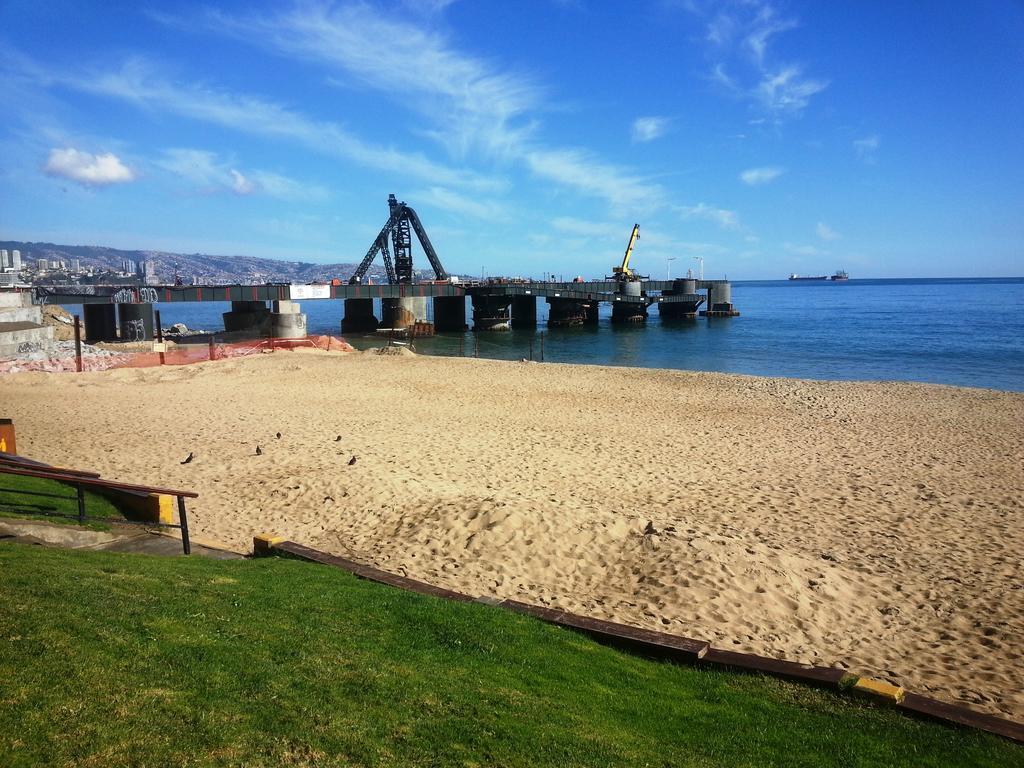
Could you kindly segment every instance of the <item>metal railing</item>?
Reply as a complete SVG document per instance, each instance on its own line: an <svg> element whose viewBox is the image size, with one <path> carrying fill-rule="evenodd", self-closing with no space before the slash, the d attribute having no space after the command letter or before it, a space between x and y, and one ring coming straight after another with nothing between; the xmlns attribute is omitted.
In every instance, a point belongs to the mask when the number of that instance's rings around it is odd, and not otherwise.
<svg viewBox="0 0 1024 768"><path fill-rule="evenodd" d="M0 475L13 475L53 481L74 487L76 492L74 496L70 496L29 489L0 487L0 492L32 497L75 500L77 504L77 514L68 514L58 511L56 507L25 502L13 503L0 501L0 508L11 513L78 520L79 524L95 522L176 529L181 531L183 553L188 556L191 551L185 498L199 498L195 492L162 488L104 480L96 473L51 467L11 456L0 456ZM115 491L148 496L153 494L175 496L179 523L136 521L121 518L90 517L86 515L86 501L85 492L87 488Z"/></svg>

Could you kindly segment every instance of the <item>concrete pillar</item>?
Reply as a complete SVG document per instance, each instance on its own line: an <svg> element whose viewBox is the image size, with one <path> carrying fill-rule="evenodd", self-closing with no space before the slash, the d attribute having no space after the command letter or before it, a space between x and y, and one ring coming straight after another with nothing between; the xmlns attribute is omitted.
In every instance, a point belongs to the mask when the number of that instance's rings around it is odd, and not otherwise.
<svg viewBox="0 0 1024 768"><path fill-rule="evenodd" d="M658 306L660 316L664 320L680 320L696 318L698 305L703 301L703 297L698 296L694 302L661 302Z"/></svg>
<svg viewBox="0 0 1024 768"><path fill-rule="evenodd" d="M120 330L120 341L125 342L148 341L154 339L154 322L153 305L149 303L123 303L117 305Z"/></svg>
<svg viewBox="0 0 1024 768"><path fill-rule="evenodd" d="M704 300L697 292L697 281L692 279L675 279L671 290L664 291L664 296L679 297L691 297L690 300L680 301L668 301L659 303L659 314L663 320L679 320L696 318L698 308Z"/></svg>
<svg viewBox="0 0 1024 768"><path fill-rule="evenodd" d="M299 303L289 300L273 301L273 310L270 315L270 329L271 337L287 339L294 338L305 338L307 334L307 319L305 314L301 313Z"/></svg>
<svg viewBox="0 0 1024 768"><path fill-rule="evenodd" d="M253 337L268 336L271 331L271 313L264 301L231 301L231 311L222 314L225 331L231 333L243 333Z"/></svg>
<svg viewBox="0 0 1024 768"><path fill-rule="evenodd" d="M554 297L548 297L549 310L548 327L566 327L583 325L587 319L587 312L590 302L585 300Z"/></svg>
<svg viewBox="0 0 1024 768"><path fill-rule="evenodd" d="M708 309L715 311L729 311L732 309L731 296L731 283L714 283L709 288Z"/></svg>
<svg viewBox="0 0 1024 768"><path fill-rule="evenodd" d="M473 331L505 331L510 329L509 307L512 297L505 295L472 294L473 318Z"/></svg>
<svg viewBox="0 0 1024 768"><path fill-rule="evenodd" d="M382 299L382 307L381 328L407 328L418 322L427 322L426 297L406 297L402 298Z"/></svg>
<svg viewBox="0 0 1024 768"><path fill-rule="evenodd" d="M378 326L378 322L373 313L373 300L366 298L351 298L344 301L344 313L341 323L341 333L373 332Z"/></svg>
<svg viewBox="0 0 1024 768"><path fill-rule="evenodd" d="M536 297L531 295L517 295L512 297L511 304L511 324L513 328L532 328L537 326Z"/></svg>
<svg viewBox="0 0 1024 768"><path fill-rule="evenodd" d="M434 319L435 329L440 332L449 331L465 331L468 327L466 321L466 302L464 296L438 296L433 299L434 305Z"/></svg>
<svg viewBox="0 0 1024 768"><path fill-rule="evenodd" d="M643 295L641 282L624 280L619 282L618 293L633 300L629 301L613 301L611 318L613 323L638 323L645 322L647 318L647 303L635 300Z"/></svg>
<svg viewBox="0 0 1024 768"><path fill-rule="evenodd" d="M271 313L271 338L288 339L303 338L307 337L307 319L305 314L300 312L291 312L287 313Z"/></svg>
<svg viewBox="0 0 1024 768"><path fill-rule="evenodd" d="M116 304L83 304L83 317L85 325L85 340L88 344L104 341L114 341L118 340L117 331L117 319Z"/></svg>
<svg viewBox="0 0 1024 768"><path fill-rule="evenodd" d="M710 317L736 317L740 314L735 308L731 301L731 283L722 281L707 284L707 290L708 296L706 309L700 313Z"/></svg>
<svg viewBox="0 0 1024 768"><path fill-rule="evenodd" d="M587 305L584 323L587 325L595 325L599 324L599 319L600 301L594 300Z"/></svg>

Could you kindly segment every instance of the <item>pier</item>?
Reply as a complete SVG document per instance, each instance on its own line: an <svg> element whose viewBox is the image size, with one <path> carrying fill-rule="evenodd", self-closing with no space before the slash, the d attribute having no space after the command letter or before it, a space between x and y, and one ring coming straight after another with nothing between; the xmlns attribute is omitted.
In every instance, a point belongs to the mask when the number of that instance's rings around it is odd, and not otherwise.
<svg viewBox="0 0 1024 768"><path fill-rule="evenodd" d="M306 336L306 316L301 311L301 301L343 300L344 314L339 320L341 333L363 333L382 328L408 329L415 325L420 333L465 331L490 332L537 326L537 300L549 304L549 327L597 324L600 303L612 305L612 322L644 322L653 306L664 320L685 320L699 317L732 317L740 315L731 301L731 287L729 281L684 279L639 281L628 285L632 292L624 292L616 281L565 282L516 282L496 281L478 284L436 283L308 285L134 286L38 286L31 290L34 305L82 305L86 341L146 341L154 339L153 305L158 302L231 302L231 309L223 314L225 332L259 337L294 338ZM374 314L374 300L379 300L381 318ZM432 321L428 316L428 302L433 304Z"/></svg>
<svg viewBox="0 0 1024 768"><path fill-rule="evenodd" d="M610 304L612 323L644 323L654 304L664 320L686 320L698 317L734 317L739 315L731 300L731 284L724 280L698 280L690 277L661 281L642 278L627 267L640 226L635 224L622 266L614 268L614 277L590 282L557 282L499 279L469 283L458 282L447 273L415 209L390 194L387 220L347 283L337 279L328 284L295 284L172 286L39 286L33 289L34 304L83 305L86 341L144 341L154 339L153 304L160 302L231 302L231 310L223 314L225 333L274 338L305 338L306 320L299 301L342 300L345 304L339 327L343 334L365 333L385 329L421 335L468 330L467 297L472 311L472 331L490 332L537 326L537 299L541 299L549 305L548 327L565 327L597 324L601 302ZM414 282L412 241L415 233L436 279L424 282ZM366 279L370 267L379 256L384 264L388 283L371 285ZM379 301L380 317L374 314L374 299ZM433 302L432 320L427 306Z"/></svg>

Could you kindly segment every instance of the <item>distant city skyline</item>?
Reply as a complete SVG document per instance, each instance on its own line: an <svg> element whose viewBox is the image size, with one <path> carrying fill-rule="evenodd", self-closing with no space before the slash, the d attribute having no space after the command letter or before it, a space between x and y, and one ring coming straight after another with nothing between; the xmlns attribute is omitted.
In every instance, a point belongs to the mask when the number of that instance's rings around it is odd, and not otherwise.
<svg viewBox="0 0 1024 768"><path fill-rule="evenodd" d="M322 262L359 262L386 218L388 193L416 208L447 269L452 273L604 277L621 257L634 221L641 225L633 264L656 278L703 268L708 278L764 279L847 270L852 277L1021 276L1024 270L1024 6L1008 0L969 5L676 0L617 3L580 0L339 2L176 4L170 12L129 3L65 5L9 0L0 7L0 91L6 110L0 125L0 239Z"/></svg>

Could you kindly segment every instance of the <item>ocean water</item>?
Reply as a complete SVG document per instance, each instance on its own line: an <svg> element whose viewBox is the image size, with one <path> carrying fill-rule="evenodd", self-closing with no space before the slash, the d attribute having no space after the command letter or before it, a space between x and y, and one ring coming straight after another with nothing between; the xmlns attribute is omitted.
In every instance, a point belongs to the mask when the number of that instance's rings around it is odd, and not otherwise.
<svg viewBox="0 0 1024 768"><path fill-rule="evenodd" d="M679 323L662 323L655 307L645 326L612 326L609 307L604 306L598 327L559 329L546 327L547 304L538 300L539 325L536 332L444 334L415 341L419 354L474 355L478 343L480 357L517 359L539 354L542 332L545 361L676 369L835 380L905 380L1024 391L1024 279L940 279L850 280L844 283L771 281L733 283L733 302L742 314L737 318L698 319ZM189 304L160 304L164 326L181 321L191 328L219 329L227 303ZM310 332L339 334L342 301L303 301ZM350 343L363 348L381 343L379 339L348 336Z"/></svg>

